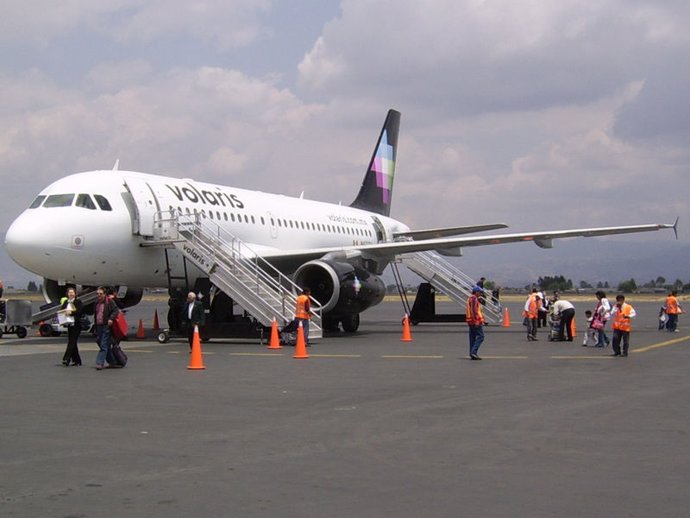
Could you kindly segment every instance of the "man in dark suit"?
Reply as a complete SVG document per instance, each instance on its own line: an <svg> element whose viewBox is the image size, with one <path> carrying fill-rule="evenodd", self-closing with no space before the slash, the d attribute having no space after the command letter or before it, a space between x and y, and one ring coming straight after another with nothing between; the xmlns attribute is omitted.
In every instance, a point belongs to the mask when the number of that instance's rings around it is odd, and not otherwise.
<svg viewBox="0 0 690 518"><path fill-rule="evenodd" d="M195 326L201 327L204 323L205 318L204 307L202 303L198 301L195 293L190 291L187 297L187 302L185 303L181 317L183 323L187 328L187 333L190 349L191 350L193 342L194 330Z"/></svg>

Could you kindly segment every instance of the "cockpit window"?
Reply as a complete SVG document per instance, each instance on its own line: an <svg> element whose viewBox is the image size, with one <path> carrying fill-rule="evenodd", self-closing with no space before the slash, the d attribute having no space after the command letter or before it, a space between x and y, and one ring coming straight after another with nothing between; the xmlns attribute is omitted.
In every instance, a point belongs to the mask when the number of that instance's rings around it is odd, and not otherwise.
<svg viewBox="0 0 690 518"><path fill-rule="evenodd" d="M82 194L77 194L77 198L75 204L76 207L81 207L92 210L96 210L96 206L91 198L88 194Z"/></svg>
<svg viewBox="0 0 690 518"><path fill-rule="evenodd" d="M40 207L46 197L45 195L40 195L35 198L35 199L31 204L29 208L34 209Z"/></svg>
<svg viewBox="0 0 690 518"><path fill-rule="evenodd" d="M112 207L108 201L105 197L101 195L95 194L94 197L97 203L101 210L108 211L112 211Z"/></svg>
<svg viewBox="0 0 690 518"><path fill-rule="evenodd" d="M66 207L71 206L75 195L73 193L69 194L62 194L50 195L46 200L43 206L46 208L59 207Z"/></svg>

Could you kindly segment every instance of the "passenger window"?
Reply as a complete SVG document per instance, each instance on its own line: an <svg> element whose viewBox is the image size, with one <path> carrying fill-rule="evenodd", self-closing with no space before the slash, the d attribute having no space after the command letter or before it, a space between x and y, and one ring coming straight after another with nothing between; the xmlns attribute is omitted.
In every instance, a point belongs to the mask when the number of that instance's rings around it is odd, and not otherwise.
<svg viewBox="0 0 690 518"><path fill-rule="evenodd" d="M95 194L94 197L100 209L104 211L112 211L112 207L108 201L105 197L101 195Z"/></svg>
<svg viewBox="0 0 690 518"><path fill-rule="evenodd" d="M46 198L46 196L44 195L40 195L35 198L35 199L31 204L29 208L32 209L40 207L40 206Z"/></svg>
<svg viewBox="0 0 690 518"><path fill-rule="evenodd" d="M96 210L96 206L89 195L82 193L83 194L78 194L76 199L75 206L85 208L91 210Z"/></svg>
<svg viewBox="0 0 690 518"><path fill-rule="evenodd" d="M48 208L59 207L66 207L71 206L74 198L74 194L60 194L56 195L49 195L44 204L44 207Z"/></svg>

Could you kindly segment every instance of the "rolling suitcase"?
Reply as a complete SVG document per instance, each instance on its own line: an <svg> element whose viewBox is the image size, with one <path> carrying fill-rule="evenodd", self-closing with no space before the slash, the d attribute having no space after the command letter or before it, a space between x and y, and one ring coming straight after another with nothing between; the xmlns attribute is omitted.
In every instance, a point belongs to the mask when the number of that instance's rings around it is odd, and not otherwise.
<svg viewBox="0 0 690 518"><path fill-rule="evenodd" d="M128 359L127 355L122 349L119 344L114 344L111 346L108 363L112 367L125 367L127 363ZM113 360L112 362L109 360Z"/></svg>

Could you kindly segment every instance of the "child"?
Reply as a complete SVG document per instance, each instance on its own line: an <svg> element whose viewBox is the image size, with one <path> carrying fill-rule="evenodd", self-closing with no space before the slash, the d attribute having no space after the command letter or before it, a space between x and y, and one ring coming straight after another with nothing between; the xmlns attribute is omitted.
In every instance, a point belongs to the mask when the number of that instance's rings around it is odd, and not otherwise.
<svg viewBox="0 0 690 518"><path fill-rule="evenodd" d="M587 347L591 341L593 345L596 345L598 340L598 331L592 327L593 318L592 311L588 310L585 313L587 323L587 327L584 336L582 346Z"/></svg>
<svg viewBox="0 0 690 518"><path fill-rule="evenodd" d="M660 331L664 331L666 327L666 324L668 317L666 313L666 306L664 305L660 308L659 312L658 317L658 330Z"/></svg>

